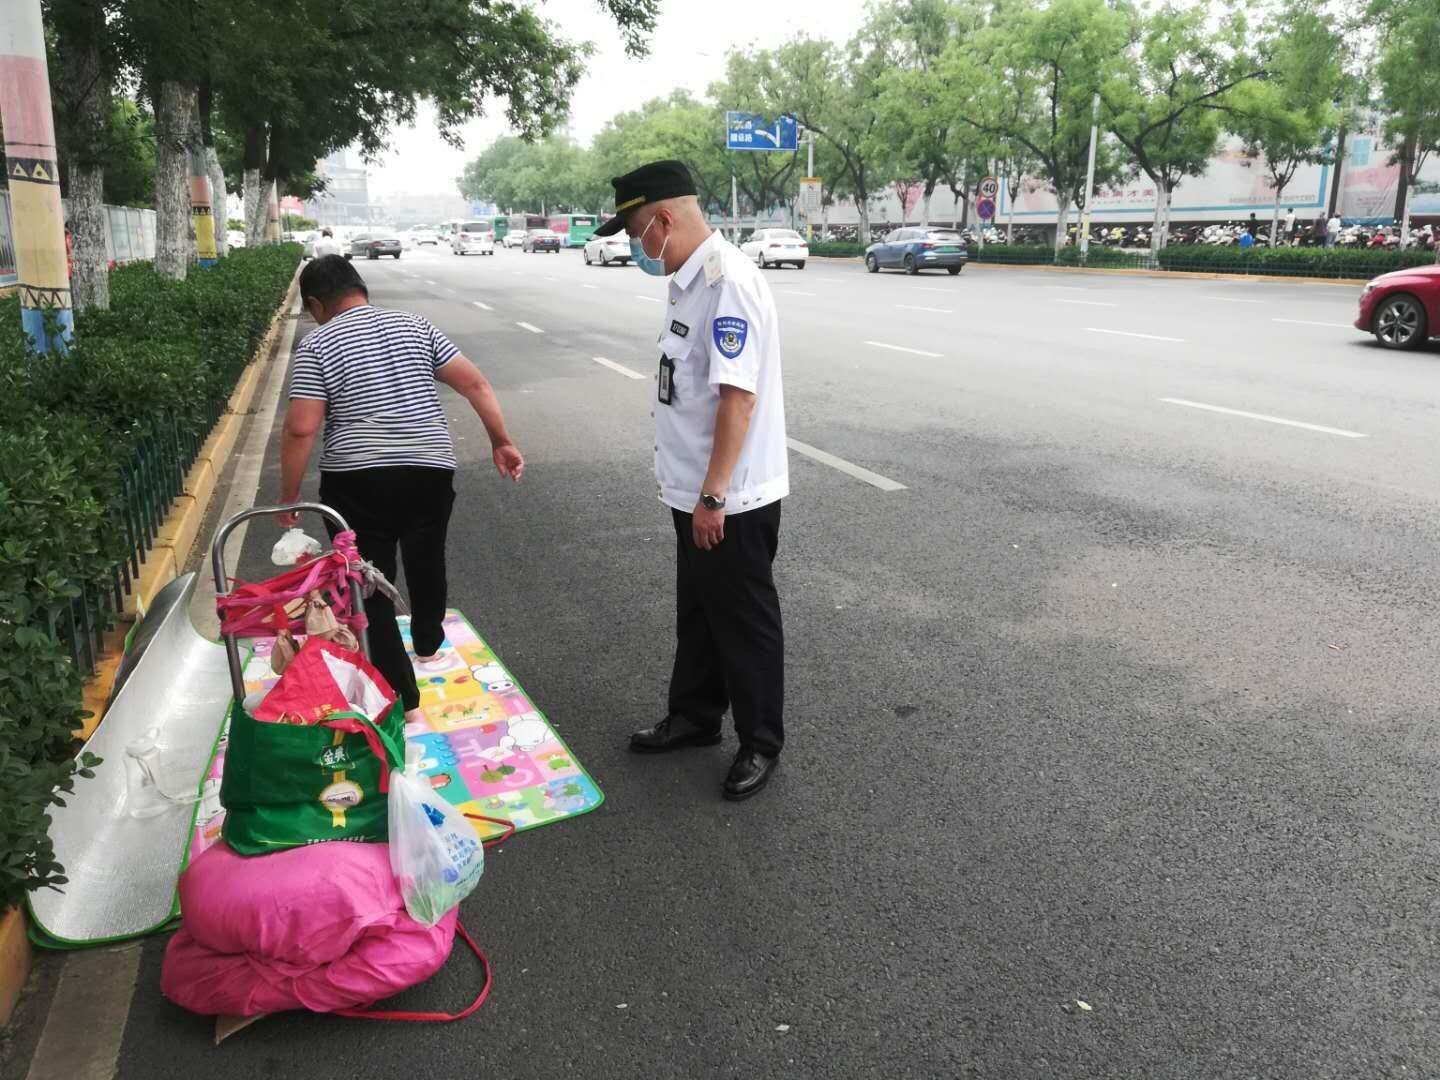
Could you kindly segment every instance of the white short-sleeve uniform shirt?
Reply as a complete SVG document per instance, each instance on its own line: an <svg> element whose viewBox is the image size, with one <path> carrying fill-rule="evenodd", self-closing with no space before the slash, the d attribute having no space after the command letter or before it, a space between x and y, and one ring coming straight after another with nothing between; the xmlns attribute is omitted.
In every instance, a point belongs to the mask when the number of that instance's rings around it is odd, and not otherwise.
<svg viewBox="0 0 1440 1080"><path fill-rule="evenodd" d="M743 513L779 500L789 494L788 465L778 319L770 287L755 264L715 231L670 279L667 304L659 340L661 355L657 379L655 471L662 503L684 512L694 511L709 466L722 384L753 392L757 398L747 434L726 495L726 515Z"/></svg>

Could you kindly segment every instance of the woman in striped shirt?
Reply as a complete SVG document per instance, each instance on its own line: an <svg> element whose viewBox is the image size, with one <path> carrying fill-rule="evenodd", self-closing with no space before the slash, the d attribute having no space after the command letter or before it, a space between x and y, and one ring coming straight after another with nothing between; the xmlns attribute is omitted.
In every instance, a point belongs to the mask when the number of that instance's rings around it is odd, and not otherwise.
<svg viewBox="0 0 1440 1080"><path fill-rule="evenodd" d="M453 477L457 463L448 423L435 383L444 382L471 403L491 439L494 464L502 476L519 482L525 462L507 432L498 400L485 376L435 327L419 315L371 307L364 281L349 262L336 254L312 260L300 274L301 301L319 326L295 349L281 454L283 503L299 502L301 484L316 436L323 430L319 499L342 515L356 533L359 552L392 581L397 575L397 547L410 597L412 644L422 665L436 656L444 642L443 620L446 607L445 539L454 498ZM378 592L367 602L371 658L401 697L409 720L418 720L419 691L390 600ZM281 525L293 526L298 515L280 515Z"/></svg>

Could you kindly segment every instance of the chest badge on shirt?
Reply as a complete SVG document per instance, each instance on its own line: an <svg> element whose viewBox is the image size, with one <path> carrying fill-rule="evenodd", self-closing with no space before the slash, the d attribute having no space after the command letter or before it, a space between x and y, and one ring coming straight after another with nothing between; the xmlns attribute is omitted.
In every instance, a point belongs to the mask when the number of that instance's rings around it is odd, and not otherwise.
<svg viewBox="0 0 1440 1080"><path fill-rule="evenodd" d="M670 326L671 332L682 338L687 337L689 330L689 326L676 320L673 320Z"/></svg>
<svg viewBox="0 0 1440 1080"><path fill-rule="evenodd" d="M730 359L737 357L744 348L748 332L748 325L746 320L736 317L719 317L714 320L712 329L715 343L721 354Z"/></svg>

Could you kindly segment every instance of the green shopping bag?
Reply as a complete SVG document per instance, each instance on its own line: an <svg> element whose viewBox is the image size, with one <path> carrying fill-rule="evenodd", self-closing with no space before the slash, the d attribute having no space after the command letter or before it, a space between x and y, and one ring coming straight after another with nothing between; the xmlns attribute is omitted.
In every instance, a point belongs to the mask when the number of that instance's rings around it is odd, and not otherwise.
<svg viewBox="0 0 1440 1080"><path fill-rule="evenodd" d="M357 713L336 713L317 725L298 725L257 721L237 702L232 702L229 733L220 798L227 812L222 829L223 840L241 855L259 855L308 844L334 840L385 842L388 838L387 798L389 770L404 767L404 709L397 700L377 724Z"/></svg>

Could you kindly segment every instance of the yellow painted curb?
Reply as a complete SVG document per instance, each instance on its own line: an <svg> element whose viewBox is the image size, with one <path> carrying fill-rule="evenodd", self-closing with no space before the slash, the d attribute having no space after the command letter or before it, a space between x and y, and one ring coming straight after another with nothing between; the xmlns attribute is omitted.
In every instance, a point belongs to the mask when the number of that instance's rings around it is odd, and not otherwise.
<svg viewBox="0 0 1440 1080"><path fill-rule="evenodd" d="M31 948L26 931L26 920L23 910L19 908L12 908L0 915L0 1027L8 1023L30 971L31 963Z"/></svg>

